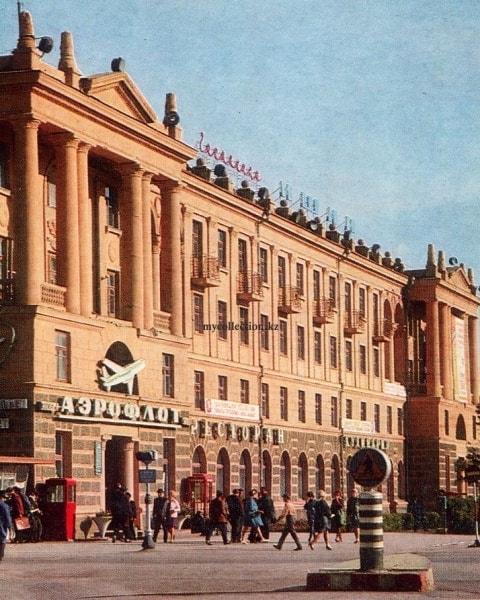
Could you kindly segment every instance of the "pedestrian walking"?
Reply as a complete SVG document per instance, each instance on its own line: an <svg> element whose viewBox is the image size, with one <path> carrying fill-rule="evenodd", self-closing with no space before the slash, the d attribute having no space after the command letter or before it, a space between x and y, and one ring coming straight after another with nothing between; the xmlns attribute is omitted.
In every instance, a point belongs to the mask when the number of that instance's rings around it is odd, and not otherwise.
<svg viewBox="0 0 480 600"><path fill-rule="evenodd" d="M314 527L315 535L313 539L309 544L310 548L313 550L315 545L323 534L325 545L327 550L333 550L329 543L330 518L331 518L330 508L326 500L326 494L324 490L319 490L319 498L315 504L315 516Z"/></svg>
<svg viewBox="0 0 480 600"><path fill-rule="evenodd" d="M241 495L244 489L238 488L233 490L231 495L227 496L226 501L228 509L228 515L231 526L231 543L240 543L244 517L244 507Z"/></svg>
<svg viewBox="0 0 480 600"><path fill-rule="evenodd" d="M223 544L226 545L230 543L227 536L228 508L225 500L225 496L222 491L217 491L216 498L211 501L209 507L209 518L206 530L206 545L212 545L211 538L215 529L218 529L221 533Z"/></svg>
<svg viewBox="0 0 480 600"><path fill-rule="evenodd" d="M241 543L246 545L245 537L246 533L251 531L258 536L261 542L268 542L262 535L261 528L263 525L263 521L261 517L261 513L258 508L257 500L258 496L258 492L255 488L249 492L249 496L246 501L245 506L244 522L241 537Z"/></svg>
<svg viewBox="0 0 480 600"><path fill-rule="evenodd" d="M279 540L273 547L278 550L281 550L283 544L287 536L290 534L295 542L296 546L295 551L303 550L295 528L295 524L296 510L288 494L284 494L282 497L284 501L284 507L282 512L278 519L278 521L285 519L285 524Z"/></svg>
<svg viewBox="0 0 480 600"><path fill-rule="evenodd" d="M10 508L6 502L6 493L2 490L0 493L0 562L3 560L5 552L6 544L7 540L12 533L13 525L10 513Z"/></svg>
<svg viewBox="0 0 480 600"><path fill-rule="evenodd" d="M304 505L304 510L306 511L307 521L309 529L309 533L308 542L311 542L313 540L315 533L314 529L315 513L315 507L316 501L313 492L309 491L306 495L306 501Z"/></svg>
<svg viewBox="0 0 480 600"><path fill-rule="evenodd" d="M128 535L130 540L136 540L136 529L137 507L135 502L132 498L130 492L124 492L128 503L129 510L128 529Z"/></svg>
<svg viewBox="0 0 480 600"><path fill-rule="evenodd" d="M122 530L124 542L129 542L129 524L130 510L127 499L125 494L125 490L121 482L115 484L111 494L110 508L112 515L111 529L113 529L112 542L114 544L119 536L120 529Z"/></svg>
<svg viewBox="0 0 480 600"><path fill-rule="evenodd" d="M354 534L355 538L353 543L358 543L359 539L360 524L359 507L359 502L358 491L354 488L352 491L351 495L347 502L347 524L349 528Z"/></svg>
<svg viewBox="0 0 480 600"><path fill-rule="evenodd" d="M262 515L263 526L261 527L261 531L264 539L269 540L270 534L270 528L273 523L276 519L276 513L274 503L268 491L265 487L261 487L258 502L258 508Z"/></svg>
<svg viewBox="0 0 480 600"><path fill-rule="evenodd" d="M42 538L43 528L41 517L42 513L39 506L39 494L35 489L29 497L30 507L30 512L31 534L30 540L33 542L40 542Z"/></svg>
<svg viewBox="0 0 480 600"><path fill-rule="evenodd" d="M428 527L426 515L426 510L422 500L416 496L414 496L407 506L407 512L412 514L413 520L413 528L415 532L421 527L426 531L428 531Z"/></svg>
<svg viewBox="0 0 480 600"><path fill-rule="evenodd" d="M27 497L17 485L11 488L7 488L7 498L9 493L10 495L8 502L10 507L15 537L14 538L14 542L27 542L30 536L30 530L31 526L30 519L30 503Z"/></svg>
<svg viewBox="0 0 480 600"><path fill-rule="evenodd" d="M163 532L163 540L165 544L167 541L167 530L164 526L165 523L163 514L163 510L167 500L164 493L164 490L159 488L157 491L157 497L154 499L152 515L153 534L152 539L156 543L158 535L161 529Z"/></svg>
<svg viewBox="0 0 480 600"><path fill-rule="evenodd" d="M331 505L330 509L331 515L331 530L336 534L335 538L335 542L343 542L342 534L344 530L346 523L346 516L344 508L344 501L340 490L336 490Z"/></svg>
<svg viewBox="0 0 480 600"><path fill-rule="evenodd" d="M175 539L175 532L178 527L178 518L181 507L177 497L176 491L171 490L168 495L168 499L164 507L163 511L165 522L165 526L167 530L168 540L169 542L173 542Z"/></svg>

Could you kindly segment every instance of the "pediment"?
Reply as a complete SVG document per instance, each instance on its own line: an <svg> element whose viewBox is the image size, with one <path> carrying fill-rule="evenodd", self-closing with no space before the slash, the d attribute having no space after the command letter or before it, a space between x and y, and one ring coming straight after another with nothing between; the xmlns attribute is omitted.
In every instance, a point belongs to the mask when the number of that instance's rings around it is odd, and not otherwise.
<svg viewBox="0 0 480 600"><path fill-rule="evenodd" d="M471 283L462 265L457 267L447 269L448 275L448 279L451 284L457 288L464 290L471 290Z"/></svg>
<svg viewBox="0 0 480 600"><path fill-rule="evenodd" d="M125 72L114 72L95 75L81 79L80 84L82 91L89 96L96 98L103 103L137 120L147 123L152 123L157 121L157 117L154 111L148 102L130 78Z"/></svg>

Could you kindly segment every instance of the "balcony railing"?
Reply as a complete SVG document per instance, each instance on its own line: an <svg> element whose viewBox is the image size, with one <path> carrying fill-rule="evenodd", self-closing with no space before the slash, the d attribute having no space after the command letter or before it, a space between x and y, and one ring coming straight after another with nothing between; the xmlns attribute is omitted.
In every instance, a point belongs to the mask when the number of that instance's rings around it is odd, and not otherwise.
<svg viewBox="0 0 480 600"><path fill-rule="evenodd" d="M43 283L41 287L41 299L42 303L53 305L61 307L65 307L65 302L66 288L55 284L47 283Z"/></svg>
<svg viewBox="0 0 480 600"><path fill-rule="evenodd" d="M219 262L217 257L211 257L204 255L200 257L192 257L192 271L191 284L194 286L204 288L218 286L220 282L220 277Z"/></svg>
<svg viewBox="0 0 480 600"><path fill-rule="evenodd" d="M324 297L313 301L313 325L317 326L333 322L335 313L334 309L334 305L333 301L329 298Z"/></svg>
<svg viewBox="0 0 480 600"><path fill-rule="evenodd" d="M360 333L364 331L366 326L366 319L364 315L360 311L354 310L346 310L344 318L344 334L348 336Z"/></svg>
<svg viewBox="0 0 480 600"><path fill-rule="evenodd" d="M390 318L377 321L374 325L373 338L375 342L384 342L389 340L392 336L394 332L394 325Z"/></svg>
<svg viewBox="0 0 480 600"><path fill-rule="evenodd" d="M262 276L258 273L254 273L250 271L247 271L238 273L237 278L237 301L242 302L260 301L263 297Z"/></svg>
<svg viewBox="0 0 480 600"><path fill-rule="evenodd" d="M278 311L283 314L287 314L296 313L300 312L301 308L302 300L302 296L300 288L293 286L286 286L284 287L280 287L278 291Z"/></svg>

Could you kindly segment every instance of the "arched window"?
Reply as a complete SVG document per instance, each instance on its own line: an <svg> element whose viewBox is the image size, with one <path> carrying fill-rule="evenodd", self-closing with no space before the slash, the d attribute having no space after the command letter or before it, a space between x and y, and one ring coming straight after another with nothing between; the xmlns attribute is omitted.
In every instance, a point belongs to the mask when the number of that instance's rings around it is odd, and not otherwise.
<svg viewBox="0 0 480 600"><path fill-rule="evenodd" d="M204 449L199 445L195 450L192 459L192 474L203 473L207 473L206 462L206 458Z"/></svg>
<svg viewBox="0 0 480 600"><path fill-rule="evenodd" d="M299 457L298 464L297 474L298 484L298 498L305 498L308 490L308 462L305 453L301 453Z"/></svg>
<svg viewBox="0 0 480 600"><path fill-rule="evenodd" d="M129 365L134 362L133 357L128 347L124 343L117 341L110 346L106 354L105 358L122 367ZM109 368L108 363L104 368L106 372L102 376L104 380L102 384L103 388L106 389L110 388L112 391L127 394L139 395L139 391L137 375L134 375L133 382L127 383L119 383L111 385L108 383L110 378L115 372ZM130 390L129 386L132 386Z"/></svg>
<svg viewBox="0 0 480 600"><path fill-rule="evenodd" d="M322 455L318 455L316 462L316 486L315 495L320 490L325 490L325 465L324 460Z"/></svg>
<svg viewBox="0 0 480 600"><path fill-rule="evenodd" d="M465 421L462 415L459 415L457 419L456 428L456 439L462 440L466 440L467 439Z"/></svg>
<svg viewBox="0 0 480 600"><path fill-rule="evenodd" d="M272 493L272 462L270 454L267 450L264 450L262 454L262 468L261 485L267 488Z"/></svg>
<svg viewBox="0 0 480 600"><path fill-rule="evenodd" d="M252 466L251 457L248 451L244 450L241 455L240 459L239 470L239 487L245 490L246 494L252 487Z"/></svg>
<svg viewBox="0 0 480 600"><path fill-rule="evenodd" d="M286 451L282 453L280 464L280 495L286 494L291 495L291 464L290 457Z"/></svg>
<svg viewBox="0 0 480 600"><path fill-rule="evenodd" d="M227 452L225 448L222 448L219 453L217 458L216 475L216 488L217 492L222 490L227 496L230 492L230 460Z"/></svg>

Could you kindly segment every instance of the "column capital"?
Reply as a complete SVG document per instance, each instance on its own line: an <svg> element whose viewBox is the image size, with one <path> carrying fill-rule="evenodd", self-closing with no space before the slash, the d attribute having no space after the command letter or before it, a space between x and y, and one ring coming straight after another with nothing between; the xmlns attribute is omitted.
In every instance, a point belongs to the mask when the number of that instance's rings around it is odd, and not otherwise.
<svg viewBox="0 0 480 600"><path fill-rule="evenodd" d="M137 176L144 177L145 171L139 163L133 162L127 162L125 163L115 164L115 169L119 171L121 175L132 176Z"/></svg>
<svg viewBox="0 0 480 600"><path fill-rule="evenodd" d="M23 115L16 117L14 117L10 120L15 130L22 129L33 129L38 130L41 123L41 120L37 118L30 114Z"/></svg>

